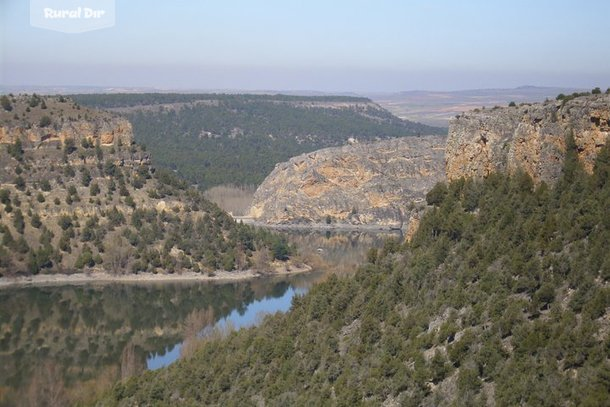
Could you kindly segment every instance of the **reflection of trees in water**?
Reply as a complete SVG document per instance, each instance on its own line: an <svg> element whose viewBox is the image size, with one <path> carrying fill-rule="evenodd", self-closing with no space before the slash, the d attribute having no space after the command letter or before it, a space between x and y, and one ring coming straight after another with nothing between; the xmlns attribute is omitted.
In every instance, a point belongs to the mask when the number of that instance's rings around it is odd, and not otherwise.
<svg viewBox="0 0 610 407"><path fill-rule="evenodd" d="M201 338L201 334L205 328L214 324L215 323L214 310L210 307L206 309L193 310L185 319L183 323L184 338L181 349L181 357L190 357L195 351Z"/></svg>
<svg viewBox="0 0 610 407"><path fill-rule="evenodd" d="M145 359L144 361L139 353L136 344L132 341L127 344L123 349L121 356L120 367L121 371L120 375L120 379L123 380L138 374L146 369Z"/></svg>
<svg viewBox="0 0 610 407"><path fill-rule="evenodd" d="M32 375L31 380L24 398L15 400L19 405L30 406L34 407L38 406L59 407L67 404L64 382L60 367L55 363L51 361L46 361L35 368Z"/></svg>
<svg viewBox="0 0 610 407"><path fill-rule="evenodd" d="M108 387L118 379L128 377L145 369L147 354L159 352L187 337L197 337L193 334L225 317L235 309L243 313L249 303L267 296L281 297L291 285L285 282L272 280L258 280L250 282L223 284L196 284L120 285L53 287L33 287L10 290L0 290L0 390L0 405L23 405L26 393L36 406L62 397L87 402L86 397L97 394L99 386ZM38 366L45 359L44 368Z"/></svg>
<svg viewBox="0 0 610 407"><path fill-rule="evenodd" d="M352 231L317 231L291 230L282 232L286 235L291 243L297 246L299 254L305 262L312 265L317 269L322 269L339 273L346 273L353 272L361 264L365 262L368 250L373 247L381 247L386 238L400 236L400 232L374 232Z"/></svg>
<svg viewBox="0 0 610 407"><path fill-rule="evenodd" d="M146 367L146 358L149 353L158 353L184 339L182 354L189 355L196 349L199 334L212 338L225 334L230 327L211 329L215 322L227 316L234 310L243 315L249 304L256 300L282 297L290 287L307 288L324 277L324 273L293 275L288 282L281 278L260 279L247 282L224 284L165 284L133 285L119 284L98 286L36 287L0 291L0 405L65 405L78 401L84 404L118 380L138 373ZM309 264L318 262L319 269L346 272L354 270L365 258L369 247L379 246L389 234L320 232L291 232L287 233L292 243L298 245L301 256L310 258Z"/></svg>

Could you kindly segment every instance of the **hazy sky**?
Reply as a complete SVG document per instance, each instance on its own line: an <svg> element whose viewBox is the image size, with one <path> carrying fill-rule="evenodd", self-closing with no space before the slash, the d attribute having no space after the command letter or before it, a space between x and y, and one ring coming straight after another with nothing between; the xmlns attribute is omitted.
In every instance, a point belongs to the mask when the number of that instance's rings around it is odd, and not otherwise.
<svg viewBox="0 0 610 407"><path fill-rule="evenodd" d="M66 34L31 27L29 23L29 2L25 0L0 0L0 83L4 85L63 85L148 86L161 88L310 90L370 92L422 89L441 90L518 86L522 85L590 87L610 87L610 0L578 0L445 1L423 0L305 0L116 0L116 25L112 28L80 34Z"/></svg>

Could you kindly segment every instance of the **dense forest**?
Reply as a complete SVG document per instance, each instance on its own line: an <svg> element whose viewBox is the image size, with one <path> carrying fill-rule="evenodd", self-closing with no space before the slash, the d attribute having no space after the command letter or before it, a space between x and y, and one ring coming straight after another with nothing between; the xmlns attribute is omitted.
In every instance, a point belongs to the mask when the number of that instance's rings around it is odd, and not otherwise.
<svg viewBox="0 0 610 407"><path fill-rule="evenodd" d="M153 163L160 167L174 170L183 177L203 189L222 184L257 185L270 173L276 164L296 155L326 147L346 144L348 140L369 141L392 137L426 134L441 134L447 130L402 120L365 98L347 97L316 97L273 95L109 94L71 96L80 104L116 110L123 113L133 124L135 139L153 152Z"/></svg>
<svg viewBox="0 0 610 407"><path fill-rule="evenodd" d="M601 150L591 176L581 168L573 140L567 139L568 152L561 179L555 186L535 185L527 174L494 174L482 181L460 180L438 185L426 196L431 209L423 216L419 229L409 243L389 239L382 249L369 252L369 262L350 277L331 277L294 301L290 312L267 317L259 327L232 332L225 339L203 339L195 355L160 371L149 372L116 385L102 401L101 405L381 405L484 405L495 400L495 405L608 405L610 390L609 336L610 278L610 218L607 211L610 200L610 142Z"/></svg>

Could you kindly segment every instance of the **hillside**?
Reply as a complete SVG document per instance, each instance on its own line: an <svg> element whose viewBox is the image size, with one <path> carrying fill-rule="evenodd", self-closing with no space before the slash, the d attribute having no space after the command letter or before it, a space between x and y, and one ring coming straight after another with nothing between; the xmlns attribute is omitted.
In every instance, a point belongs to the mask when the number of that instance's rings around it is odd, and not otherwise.
<svg viewBox="0 0 610 407"><path fill-rule="evenodd" d="M81 270L104 270L114 273L205 271L211 274L218 269L235 270L256 267L261 269L274 258L285 258L290 250L282 239L267 232L236 224L229 216L169 171L156 170L150 164L150 154L134 143L130 122L112 114L83 107L61 96L3 96L0 114L0 275L70 272Z"/></svg>
<svg viewBox="0 0 610 407"><path fill-rule="evenodd" d="M554 186L538 185L523 171L510 176L496 172L481 180L453 180L449 185L439 184L426 198L434 208L427 212L410 244L388 241L382 250L369 252L369 262L350 278L332 277L293 302L291 312L266 318L262 326L232 333L226 338L203 341L194 356L160 371L148 372L119 384L102 400L101 405L363 405L528 405L545 406L568 405L607 405L610 392L609 334L610 330L610 255L606 245L610 238L610 225L607 210L610 199L610 145L601 148L590 175L583 169L573 137L567 137L567 152L560 178Z"/></svg>
<svg viewBox="0 0 610 407"><path fill-rule="evenodd" d="M186 179L204 189L220 184L257 185L272 171L275 165L297 155L327 147L344 145L351 139L367 141L422 134L443 134L446 130L399 119L367 98L341 96L233 95L211 94L101 94L97 95L72 95L75 100L84 105L109 109L122 114L133 124L136 142L145 144L153 154L153 164L176 171Z"/></svg>
<svg viewBox="0 0 610 407"><path fill-rule="evenodd" d="M424 202L425 194L438 182L444 179L444 156L445 136L415 136L369 143L358 143L347 146L328 148L294 157L287 162L279 164L258 188L254 196L250 214L256 220L270 224L292 224L296 223L332 225L372 225L399 228L408 226L410 218L417 216L419 207Z"/></svg>

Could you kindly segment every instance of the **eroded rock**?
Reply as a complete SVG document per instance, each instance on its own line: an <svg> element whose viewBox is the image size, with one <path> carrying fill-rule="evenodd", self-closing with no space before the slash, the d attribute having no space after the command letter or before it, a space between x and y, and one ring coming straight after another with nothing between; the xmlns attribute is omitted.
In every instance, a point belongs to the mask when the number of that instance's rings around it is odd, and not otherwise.
<svg viewBox="0 0 610 407"><path fill-rule="evenodd" d="M406 226L415 207L424 201L425 193L437 182L444 178L443 157L445 138L440 136L424 136L420 137L407 137L367 144L357 144L341 147L324 149L294 157L287 162L280 163L257 189L250 212L251 216L259 221L272 224L307 223L362 225L376 225L394 227Z"/></svg>
<svg viewBox="0 0 610 407"><path fill-rule="evenodd" d="M553 183L559 178L565 155L565 136L572 132L579 151L579 157L588 173L592 171L595 158L600 149L605 143L610 133L610 95L589 95L575 98L564 103L560 101L553 101L537 104L526 104L516 107L477 110L458 116L450 122L446 151L446 176L450 180L466 177L484 177L493 172L513 172L520 169L525 171L537 182Z"/></svg>

